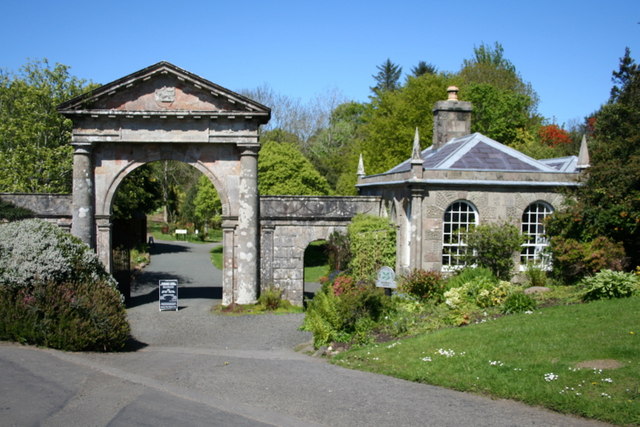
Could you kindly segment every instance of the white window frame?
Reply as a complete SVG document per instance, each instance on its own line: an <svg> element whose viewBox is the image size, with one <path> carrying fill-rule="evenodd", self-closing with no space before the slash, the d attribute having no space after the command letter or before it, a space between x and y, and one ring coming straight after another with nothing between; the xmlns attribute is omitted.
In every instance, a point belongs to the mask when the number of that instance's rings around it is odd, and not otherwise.
<svg viewBox="0 0 640 427"><path fill-rule="evenodd" d="M524 271L529 263L547 269L551 268L551 263L548 255L546 252L549 242L545 234L544 219L554 212L553 207L548 203L541 201L537 201L528 205L526 209L523 211L521 223L521 232L526 240L522 245L520 256L520 269Z"/></svg>
<svg viewBox="0 0 640 427"><path fill-rule="evenodd" d="M478 211L472 203L466 200L457 200L448 206L443 216L443 226L441 259L443 271L453 271L465 267L464 263L461 259L465 254L467 245L464 239L468 231L479 223L479 216ZM449 220L446 219L449 214Z"/></svg>

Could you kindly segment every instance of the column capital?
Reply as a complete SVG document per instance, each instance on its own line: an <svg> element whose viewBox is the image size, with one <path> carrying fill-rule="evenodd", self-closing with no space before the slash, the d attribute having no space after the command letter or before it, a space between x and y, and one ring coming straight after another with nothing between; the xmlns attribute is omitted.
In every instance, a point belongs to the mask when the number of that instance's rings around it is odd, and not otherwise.
<svg viewBox="0 0 640 427"><path fill-rule="evenodd" d="M95 144L92 142L83 142L73 141L72 140L71 145L74 149L74 154L90 154L93 150Z"/></svg>
<svg viewBox="0 0 640 427"><path fill-rule="evenodd" d="M258 153L261 147L259 143L239 143L236 145L240 148L241 154L241 156L258 156Z"/></svg>

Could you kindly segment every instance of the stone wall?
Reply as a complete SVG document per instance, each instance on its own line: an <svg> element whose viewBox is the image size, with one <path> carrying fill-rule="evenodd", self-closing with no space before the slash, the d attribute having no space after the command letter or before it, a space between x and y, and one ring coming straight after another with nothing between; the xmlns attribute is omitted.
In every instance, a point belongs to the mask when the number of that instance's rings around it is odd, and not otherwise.
<svg viewBox="0 0 640 427"><path fill-rule="evenodd" d="M10 203L17 207L28 209L36 214L36 217L53 223L66 230L70 230L71 224L71 195L67 194L36 194L14 193L0 193L0 199Z"/></svg>
<svg viewBox="0 0 640 427"><path fill-rule="evenodd" d="M335 231L346 232L346 228L355 215L361 213L380 215L386 214L381 198L373 196L347 197L271 196L261 198L260 208L261 222L261 288L273 285L284 290L284 297L295 304L302 305L304 294L304 253L308 245L314 241L327 238Z"/></svg>

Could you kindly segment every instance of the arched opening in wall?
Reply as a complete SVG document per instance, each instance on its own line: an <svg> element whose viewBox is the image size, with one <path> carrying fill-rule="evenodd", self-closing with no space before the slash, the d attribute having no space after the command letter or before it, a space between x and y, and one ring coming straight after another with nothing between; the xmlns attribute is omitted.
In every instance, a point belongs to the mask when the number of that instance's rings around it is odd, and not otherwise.
<svg viewBox="0 0 640 427"><path fill-rule="evenodd" d="M329 274L329 258L327 240L317 240L310 243L305 250L304 255L304 287L303 292L305 301L313 298L315 294L321 287L324 280Z"/></svg>
<svg viewBox="0 0 640 427"><path fill-rule="evenodd" d="M189 164L171 160L162 160L144 164L129 171L119 184L111 201L112 270L127 301L129 307L157 301L159 280L178 280L179 300L212 300L221 298L222 293L221 272L212 265L212 251L220 247L222 206L217 191L209 178Z"/></svg>

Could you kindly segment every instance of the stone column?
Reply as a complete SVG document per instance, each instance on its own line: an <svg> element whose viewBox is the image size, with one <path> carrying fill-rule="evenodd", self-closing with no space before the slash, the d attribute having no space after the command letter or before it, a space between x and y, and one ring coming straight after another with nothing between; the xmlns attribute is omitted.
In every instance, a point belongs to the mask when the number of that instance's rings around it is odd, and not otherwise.
<svg viewBox="0 0 640 427"><path fill-rule="evenodd" d="M422 247L423 227L422 200L423 202L424 189L419 187L412 187L410 189L411 193L410 224L410 270L422 268Z"/></svg>
<svg viewBox="0 0 640 427"><path fill-rule="evenodd" d="M241 169L239 185L239 200L238 223L236 231L236 245L237 275L236 284L238 304L251 304L257 301L259 286L259 264L258 260L259 250L259 201L257 179L257 168L258 152L260 147L258 143L237 144L241 152Z"/></svg>
<svg viewBox="0 0 640 427"><path fill-rule="evenodd" d="M234 238L237 221L228 219L225 219L222 224L223 236L223 264L222 283L223 293L222 304L226 306L236 302L237 297L235 280L237 267L235 261L235 240Z"/></svg>
<svg viewBox="0 0 640 427"><path fill-rule="evenodd" d="M71 142L74 149L73 165L72 202L72 219L71 234L79 238L91 248L95 248L95 222L94 187L94 175L92 157L92 143L87 143Z"/></svg>

